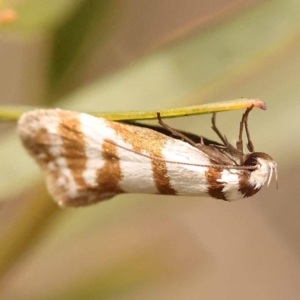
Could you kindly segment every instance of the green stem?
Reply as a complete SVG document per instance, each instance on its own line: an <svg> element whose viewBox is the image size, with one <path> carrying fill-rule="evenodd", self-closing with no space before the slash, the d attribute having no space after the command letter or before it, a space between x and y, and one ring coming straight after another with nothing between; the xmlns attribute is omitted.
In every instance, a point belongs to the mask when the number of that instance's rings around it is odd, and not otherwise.
<svg viewBox="0 0 300 300"><path fill-rule="evenodd" d="M217 102L206 104L201 105L189 106L178 108L147 111L116 112L93 112L89 114L96 116L118 121L156 119L158 110L161 114L161 118L173 118L177 117L194 115L207 114L215 112L220 112L240 109L244 109L253 106L262 109L266 109L266 106L264 102L258 99L239 99L221 102ZM0 106L0 120L9 121L16 121L24 112L35 109L35 107L11 106L12 107Z"/></svg>

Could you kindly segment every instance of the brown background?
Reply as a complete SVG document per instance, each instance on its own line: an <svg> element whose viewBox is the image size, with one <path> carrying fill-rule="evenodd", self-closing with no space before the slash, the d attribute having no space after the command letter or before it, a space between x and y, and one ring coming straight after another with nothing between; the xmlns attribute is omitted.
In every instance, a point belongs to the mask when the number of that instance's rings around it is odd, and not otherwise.
<svg viewBox="0 0 300 300"><path fill-rule="evenodd" d="M15 24L2 26L0 45L0 87L2 104L22 104L49 105L88 111L102 111L158 109L246 97L262 98L268 105L267 112L255 110L250 117L250 127L256 150L268 153L277 161L279 172L279 191L273 182L253 198L231 203L202 198L132 195L125 195L89 208L60 210L48 197L39 170L21 147L15 135L15 125L2 122L0 144L0 223L0 297L4 299L299 299L300 262L299 147L299 117L300 9L298 1L192 1L149 1L139 0L106 2L101 10L93 1L69 1L63 4L56 0L47 8L35 1L21 1L6 4L17 8L18 16ZM170 125L215 139L210 127L210 116L200 116L167 121ZM231 142L236 140L241 111L219 114L218 123ZM78 53L73 37L90 20L85 14L85 5L95 5L94 25L87 28L83 45ZM77 15L86 17L78 29L71 21ZM68 68L62 67L70 60Z"/></svg>

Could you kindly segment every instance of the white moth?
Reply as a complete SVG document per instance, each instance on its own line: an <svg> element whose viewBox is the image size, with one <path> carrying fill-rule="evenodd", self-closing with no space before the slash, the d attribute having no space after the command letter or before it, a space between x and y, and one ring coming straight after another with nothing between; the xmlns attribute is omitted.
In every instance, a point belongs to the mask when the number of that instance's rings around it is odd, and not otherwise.
<svg viewBox="0 0 300 300"><path fill-rule="evenodd" d="M111 121L101 118L97 118L87 114L57 109L37 109L23 114L18 123L18 134L24 146L41 167L45 175L48 189L53 198L62 206L85 206L124 193L140 193L193 196L207 196L228 201L249 197L257 193L266 182L270 180L274 170L277 179L277 166L274 160L267 154L255 151L249 135L247 120L251 107L244 114L241 122L239 139L236 148L227 142L225 137L221 135L215 124L215 114L213 118L213 129L221 139L222 144L194 135L172 129L162 121L158 112L158 119L162 127L148 126L136 123L134 125ZM242 131L245 126L248 139L248 154L243 154Z"/></svg>

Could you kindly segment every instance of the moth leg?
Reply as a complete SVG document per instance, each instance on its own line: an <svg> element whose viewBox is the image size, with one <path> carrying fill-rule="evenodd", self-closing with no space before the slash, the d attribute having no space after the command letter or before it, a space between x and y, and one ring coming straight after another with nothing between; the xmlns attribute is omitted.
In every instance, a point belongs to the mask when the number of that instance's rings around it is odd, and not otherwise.
<svg viewBox="0 0 300 300"><path fill-rule="evenodd" d="M216 125L216 113L213 113L212 120L212 128L215 133L216 133L223 143L225 146L226 144L227 146L228 142L225 136L223 136L219 130Z"/></svg>
<svg viewBox="0 0 300 300"><path fill-rule="evenodd" d="M223 165L224 163L221 157L220 156L220 151L218 151L212 147L204 144L204 140L203 137L200 137L200 143L196 143L180 132L172 128L162 121L161 117L159 112L157 112L157 116L159 124L167 130L172 133L173 136L179 137L196 148L205 153L208 157L216 162L216 164L219 164Z"/></svg>
<svg viewBox="0 0 300 300"><path fill-rule="evenodd" d="M180 138L192 145L192 146L197 147L199 148L199 144L196 143L186 136L180 132L172 128L168 125L162 121L162 119L160 115L160 112L157 112L157 117L159 124L171 133L172 135Z"/></svg>
<svg viewBox="0 0 300 300"><path fill-rule="evenodd" d="M250 135L248 127L248 116L250 112L253 108L253 106L250 106L252 107L246 109L246 111L243 115L240 124L239 138L236 144L237 148L237 150L243 153L243 139L242 141L243 128L245 125L245 129L247 137L248 143L247 142L247 147L250 152L254 152L254 147L250 137Z"/></svg>
<svg viewBox="0 0 300 300"><path fill-rule="evenodd" d="M255 152L254 146L250 136L250 134L248 126L248 116L253 107L253 105L248 112L245 117L245 129L247 137L248 143L247 142L247 147L250 152Z"/></svg>

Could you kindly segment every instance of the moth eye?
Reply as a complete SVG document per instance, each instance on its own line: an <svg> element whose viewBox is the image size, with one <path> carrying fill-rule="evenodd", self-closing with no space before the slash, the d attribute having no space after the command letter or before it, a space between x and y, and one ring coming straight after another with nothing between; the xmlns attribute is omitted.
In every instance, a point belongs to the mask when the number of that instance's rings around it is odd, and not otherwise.
<svg viewBox="0 0 300 300"><path fill-rule="evenodd" d="M256 158L257 157L251 156L250 156L245 160L244 165L245 166L257 166L259 164Z"/></svg>

